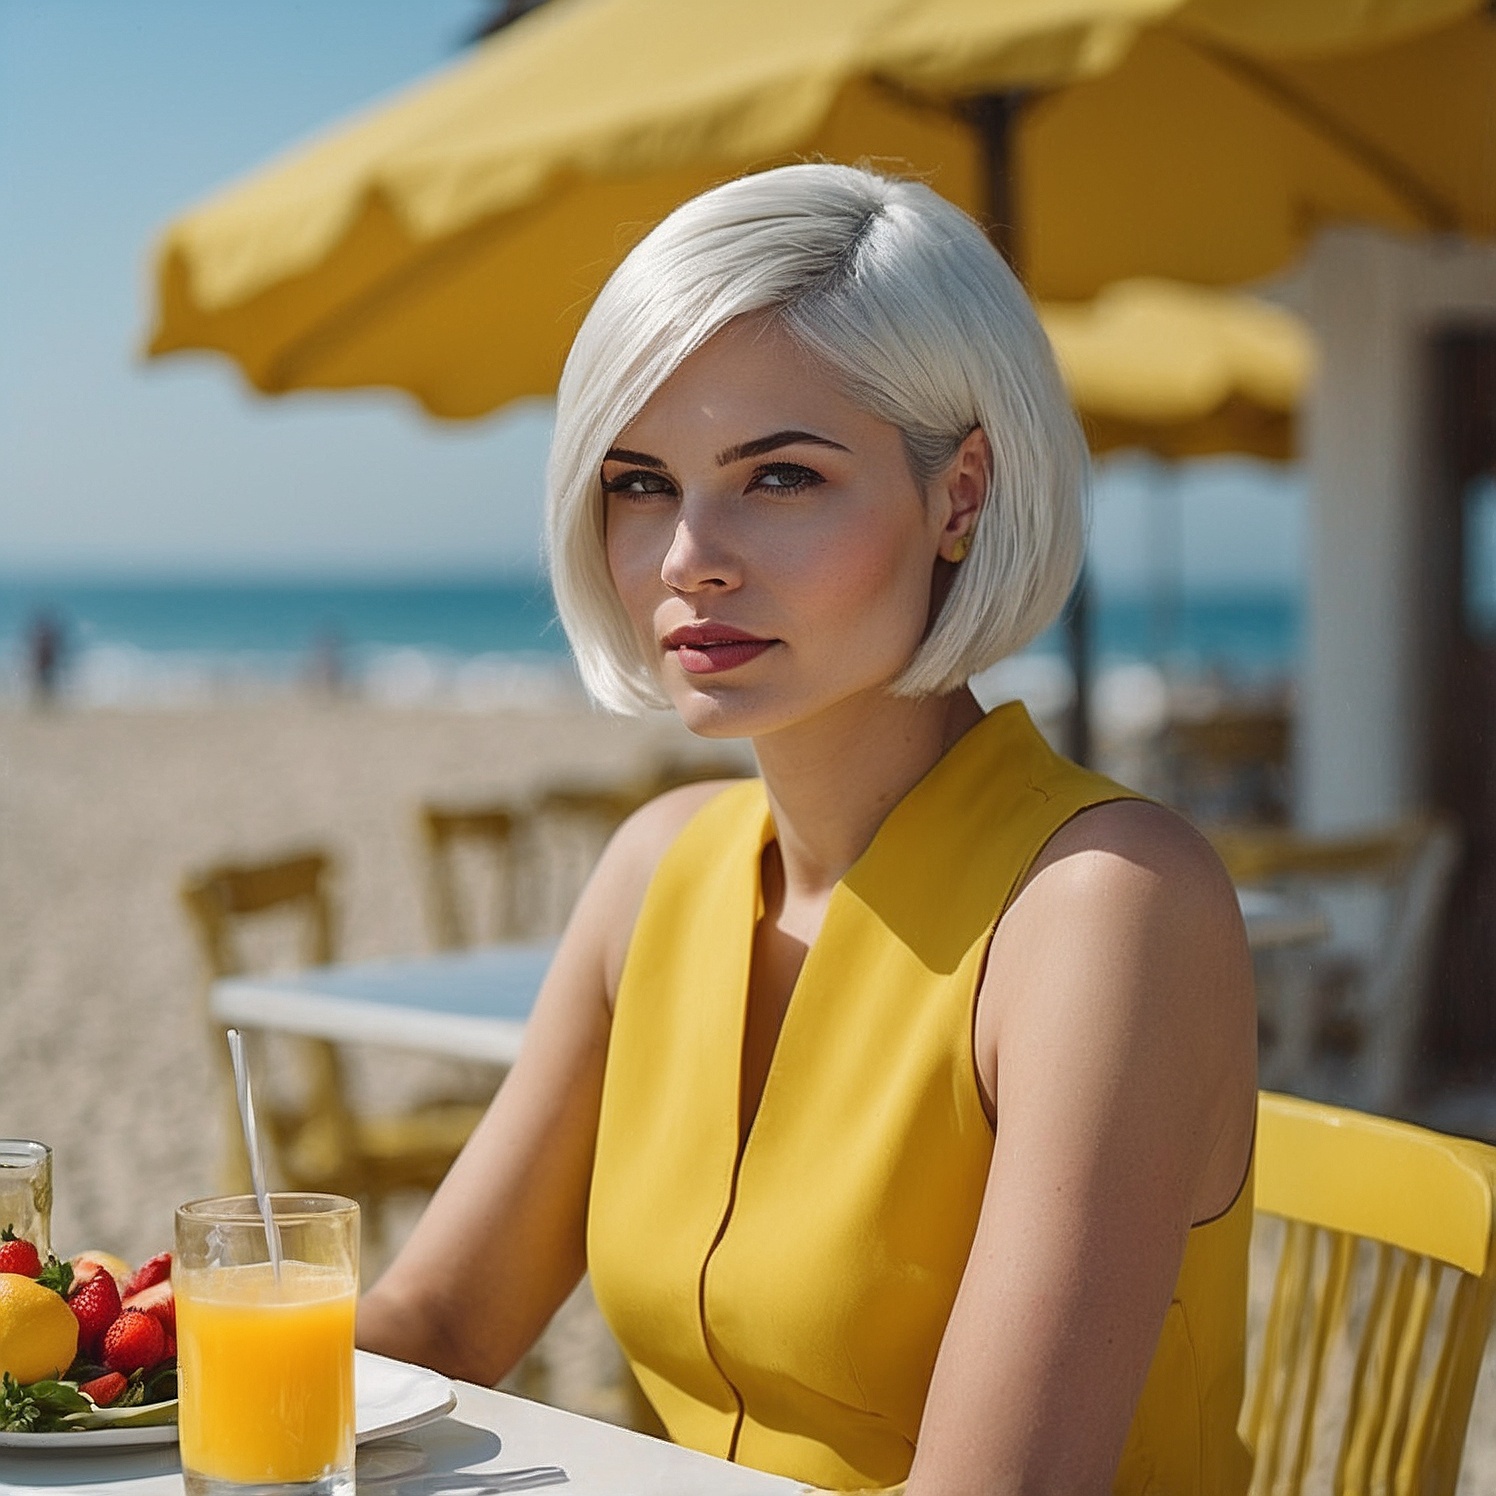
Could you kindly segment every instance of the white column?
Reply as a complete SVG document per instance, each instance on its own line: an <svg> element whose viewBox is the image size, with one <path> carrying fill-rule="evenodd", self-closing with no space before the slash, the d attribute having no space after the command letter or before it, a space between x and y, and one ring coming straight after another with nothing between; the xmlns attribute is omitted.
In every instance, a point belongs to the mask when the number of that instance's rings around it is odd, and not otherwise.
<svg viewBox="0 0 1496 1496"><path fill-rule="evenodd" d="M1422 639L1421 544L1428 518L1427 339L1437 326L1463 321L1496 321L1496 247L1448 239L1404 239L1365 229L1336 229L1319 236L1298 282L1302 306L1319 342L1321 363L1303 426L1310 499L1306 629L1295 747L1296 819L1305 830L1333 833L1383 825L1419 810L1425 801L1428 655Z"/></svg>

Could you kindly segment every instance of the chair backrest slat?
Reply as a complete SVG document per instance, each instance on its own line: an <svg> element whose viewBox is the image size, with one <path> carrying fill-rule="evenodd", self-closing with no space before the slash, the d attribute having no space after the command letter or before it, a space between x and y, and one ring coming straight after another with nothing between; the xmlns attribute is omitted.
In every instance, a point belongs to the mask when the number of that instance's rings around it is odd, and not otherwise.
<svg viewBox="0 0 1496 1496"><path fill-rule="evenodd" d="M1305 1328L1310 1338L1309 1355L1300 1406L1297 1446L1287 1490L1293 1496L1301 1493L1314 1451L1315 1415L1323 1382L1327 1356L1332 1339L1342 1324L1356 1245L1354 1239L1342 1233L1316 1229L1316 1244L1322 1241L1325 1247L1325 1267L1319 1277L1310 1324Z"/></svg>
<svg viewBox="0 0 1496 1496"><path fill-rule="evenodd" d="M1253 1421L1255 1432L1251 1441L1257 1453L1257 1489L1270 1490L1276 1482L1289 1423L1300 1406L1293 1395L1307 1283L1312 1264L1313 1229L1301 1222L1287 1222L1267 1328L1263 1361L1259 1373Z"/></svg>
<svg viewBox="0 0 1496 1496"><path fill-rule="evenodd" d="M1377 1488L1377 1479L1389 1463L1386 1452L1395 1439L1397 1426L1395 1392L1404 1334L1414 1296L1419 1260L1395 1248L1391 1253L1390 1291L1384 1295L1374 1330L1375 1342L1369 1370L1369 1383L1363 1388L1358 1411L1361 1415L1347 1468L1353 1489L1369 1492Z"/></svg>
<svg viewBox="0 0 1496 1496"><path fill-rule="evenodd" d="M1390 1489L1411 1427L1414 1405L1421 1387L1430 1377L1433 1368L1424 1365L1429 1331L1437 1301L1443 1266L1427 1258L1416 1259L1411 1295L1401 1333L1393 1376L1389 1414L1373 1467L1373 1480Z"/></svg>

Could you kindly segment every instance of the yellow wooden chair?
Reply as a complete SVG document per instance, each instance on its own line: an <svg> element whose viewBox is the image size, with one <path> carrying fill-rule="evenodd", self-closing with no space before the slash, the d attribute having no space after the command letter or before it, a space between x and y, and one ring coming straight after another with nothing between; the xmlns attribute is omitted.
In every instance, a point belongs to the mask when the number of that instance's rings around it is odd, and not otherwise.
<svg viewBox="0 0 1496 1496"><path fill-rule="evenodd" d="M260 1111L277 1169L286 1187L295 1190L325 1190L354 1197L366 1206L366 1228L371 1242L379 1242L384 1201L397 1191L435 1190L485 1108L467 1102L435 1102L403 1113L368 1117L357 1114L347 1100L341 1057L334 1043L300 1037L294 1041L301 1060L303 1093L295 1105L277 1101L268 1092ZM187 878L180 892L199 941L209 981L247 971L239 933L246 922L276 913L290 915L300 926L302 962L315 966L332 961L336 948L336 930L330 886L332 865L326 853L310 851L262 863L224 863ZM209 1019L212 1044L223 1068L228 1153L224 1184L237 1191L248 1188L248 1169L234 1105L223 1026Z"/></svg>
<svg viewBox="0 0 1496 1496"><path fill-rule="evenodd" d="M1496 1149L1383 1118L1265 1092L1259 1102L1255 1209L1285 1222L1267 1320L1243 1414L1242 1434L1256 1454L1252 1496L1293 1496L1305 1489L1347 1496L1453 1496L1468 1420L1496 1296L1496 1259L1492 1238Z"/></svg>

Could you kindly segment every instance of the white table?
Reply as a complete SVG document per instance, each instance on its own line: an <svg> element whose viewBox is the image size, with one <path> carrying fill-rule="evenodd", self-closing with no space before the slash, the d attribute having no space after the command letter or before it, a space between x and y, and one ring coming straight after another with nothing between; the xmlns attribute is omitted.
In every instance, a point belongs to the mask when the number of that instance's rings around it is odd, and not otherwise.
<svg viewBox="0 0 1496 1496"><path fill-rule="evenodd" d="M1254 953L1312 945L1329 935L1329 924L1322 910L1315 904L1301 897L1295 897L1257 888L1242 888L1237 891L1249 945Z"/></svg>
<svg viewBox="0 0 1496 1496"><path fill-rule="evenodd" d="M514 1064L533 1003L555 949L555 942L487 947L440 955L307 968L284 976L227 978L214 983L210 997L211 1013L225 1023L351 1042L382 1044L503 1065Z"/></svg>
<svg viewBox="0 0 1496 1496"><path fill-rule="evenodd" d="M602 1423L484 1388L457 1383L458 1401L454 1414L414 1432L362 1447L358 1459L359 1496L500 1496L504 1489L498 1471L553 1465L564 1468L568 1480L543 1487L559 1496L798 1496L811 1488ZM82 1496L183 1496L183 1484L175 1445L139 1450L74 1455L70 1452L27 1454L0 1451L0 1492L7 1496L63 1490Z"/></svg>
<svg viewBox="0 0 1496 1496"><path fill-rule="evenodd" d="M281 976L227 978L214 983L210 997L211 1011L221 1022L330 1039L336 1042L381 1044L506 1066L516 1060L529 1014L555 948L554 942L495 946L439 955L314 967ZM1238 893L1252 951L1280 951L1312 945L1327 934L1326 920L1314 905L1263 890L1245 889Z"/></svg>

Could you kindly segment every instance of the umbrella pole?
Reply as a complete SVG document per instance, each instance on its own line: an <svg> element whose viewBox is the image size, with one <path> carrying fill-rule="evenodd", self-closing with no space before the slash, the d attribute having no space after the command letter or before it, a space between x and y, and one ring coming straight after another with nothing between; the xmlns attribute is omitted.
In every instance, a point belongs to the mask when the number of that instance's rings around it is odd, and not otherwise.
<svg viewBox="0 0 1496 1496"><path fill-rule="evenodd" d="M986 229L988 236L1010 266L1022 277L1017 238L1017 196L1015 187L1013 150L1017 121L1026 100L1022 91L1008 91L977 96L968 102L966 111L978 135L983 150Z"/></svg>
<svg viewBox="0 0 1496 1496"><path fill-rule="evenodd" d="M1019 222L1014 160L1017 122L1028 96L1020 90L979 95L967 101L966 110L982 145L985 170L985 213L989 238L1021 279L1022 270L1018 236ZM1066 752L1076 763L1088 764L1091 757L1090 691L1092 667L1090 629L1091 601L1087 569L1083 566L1064 617L1064 638L1075 691L1066 731Z"/></svg>

